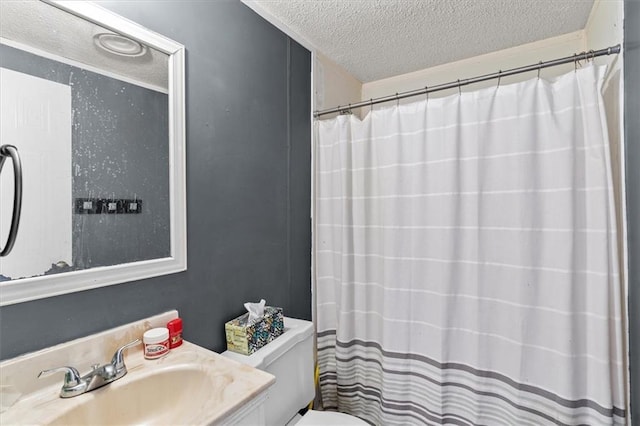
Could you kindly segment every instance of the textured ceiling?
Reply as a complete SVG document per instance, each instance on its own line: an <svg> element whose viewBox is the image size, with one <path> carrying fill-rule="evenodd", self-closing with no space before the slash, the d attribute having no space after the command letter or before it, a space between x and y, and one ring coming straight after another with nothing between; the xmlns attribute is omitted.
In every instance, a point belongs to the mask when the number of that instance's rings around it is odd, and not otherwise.
<svg viewBox="0 0 640 426"><path fill-rule="evenodd" d="M25 0L14 1L0 0L0 37L6 40L15 42L61 57L85 64L110 73L163 90L168 88L168 55L153 49L148 49L145 55L137 57L127 57L113 54L96 47L93 36L100 33L112 33L111 31L41 1Z"/></svg>
<svg viewBox="0 0 640 426"><path fill-rule="evenodd" d="M243 0L250 5L265 10L307 40L322 53L340 65L363 83L418 70L580 30L586 25L594 0Z"/></svg>

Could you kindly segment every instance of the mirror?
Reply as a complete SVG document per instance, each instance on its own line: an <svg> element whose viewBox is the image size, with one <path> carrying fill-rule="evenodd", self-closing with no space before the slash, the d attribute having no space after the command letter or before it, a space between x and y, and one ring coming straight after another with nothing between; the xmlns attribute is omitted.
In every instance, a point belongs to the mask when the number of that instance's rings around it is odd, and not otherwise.
<svg viewBox="0 0 640 426"><path fill-rule="evenodd" d="M82 1L51 1L25 0L0 3L0 145L13 145L19 153L22 165L22 205L18 232L12 251L0 260L0 305L4 305L186 270L186 240L184 144L184 47L94 4ZM0 249L5 246L11 222L16 179L11 161L6 161L0 173Z"/></svg>

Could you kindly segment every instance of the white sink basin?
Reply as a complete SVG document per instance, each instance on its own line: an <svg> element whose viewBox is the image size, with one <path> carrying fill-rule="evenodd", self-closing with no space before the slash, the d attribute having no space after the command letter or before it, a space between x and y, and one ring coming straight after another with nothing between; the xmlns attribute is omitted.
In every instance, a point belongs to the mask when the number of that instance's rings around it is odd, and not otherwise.
<svg viewBox="0 0 640 426"><path fill-rule="evenodd" d="M192 424L194 415L207 405L210 394L206 392L193 392L192 389L214 389L216 379L198 370L185 365L169 368L131 380L120 380L91 393L83 395L81 404L69 409L48 424L53 425L69 425L73 424L94 425L169 424Z"/></svg>
<svg viewBox="0 0 640 426"><path fill-rule="evenodd" d="M130 350L124 358L129 371L126 376L99 389L75 397L63 399L58 396L63 377L58 384L24 396L0 416L1 424L82 425L129 425L140 424L177 425L181 424L204 425L219 423L268 388L276 379L269 374L243 365L185 341L182 346L173 350L163 358L155 360L144 360L140 347ZM36 372L31 372L35 381Z"/></svg>

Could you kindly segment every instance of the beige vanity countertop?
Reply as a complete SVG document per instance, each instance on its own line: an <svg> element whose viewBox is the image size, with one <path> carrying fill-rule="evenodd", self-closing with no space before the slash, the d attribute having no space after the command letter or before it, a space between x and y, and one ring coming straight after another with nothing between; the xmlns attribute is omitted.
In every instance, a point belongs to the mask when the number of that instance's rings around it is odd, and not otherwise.
<svg viewBox="0 0 640 426"><path fill-rule="evenodd" d="M275 377L267 373L242 364L185 341L181 346L173 350L163 358L152 360L144 359L141 345L128 351L124 357L129 373L122 378L101 388L76 397L63 399L58 396L62 380L60 373L59 383L25 396L0 415L0 425L25 424L58 424L60 415L87 403L105 401L109 398L104 392L118 392L136 381L145 380L152 376L160 377L165 372L174 370L178 372L167 379L155 380L149 392L161 392L162 399L166 399L176 406L179 416L175 418L169 418L165 415L158 420L159 424L197 424L206 425L220 422L257 396L266 391L275 381ZM108 424L122 424L128 412L140 411L139 402L120 397L119 406L109 406L108 410L114 414L112 422L103 418L98 422ZM189 370L183 383L171 383L177 377L182 377L183 370ZM200 373L207 376L206 380L192 380L187 377L199 377ZM35 378L37 372L24 372ZM79 420L78 424L86 424L86 420ZM93 397L97 401L89 401Z"/></svg>

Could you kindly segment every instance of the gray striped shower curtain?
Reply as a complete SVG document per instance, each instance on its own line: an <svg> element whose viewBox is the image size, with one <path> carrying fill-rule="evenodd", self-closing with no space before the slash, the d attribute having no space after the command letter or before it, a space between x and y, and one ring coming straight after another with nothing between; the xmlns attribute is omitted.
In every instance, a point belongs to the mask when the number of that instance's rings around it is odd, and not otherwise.
<svg viewBox="0 0 640 426"><path fill-rule="evenodd" d="M351 413L377 425L414 424L493 425L625 425L627 416L624 293L620 278L611 164L601 90L605 68L591 65L551 81L536 78L520 83L374 110L362 120L349 115L316 122L314 239L318 352L321 393L325 408Z"/></svg>

